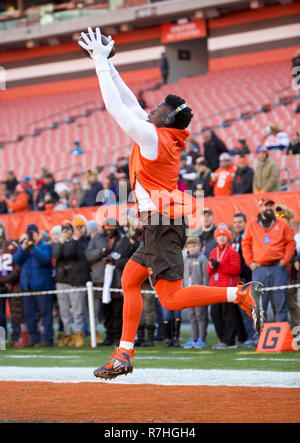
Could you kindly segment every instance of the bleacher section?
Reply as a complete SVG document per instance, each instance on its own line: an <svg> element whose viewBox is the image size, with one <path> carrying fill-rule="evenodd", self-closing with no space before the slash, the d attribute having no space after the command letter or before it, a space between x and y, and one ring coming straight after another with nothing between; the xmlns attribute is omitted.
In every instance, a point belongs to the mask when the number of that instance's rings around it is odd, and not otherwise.
<svg viewBox="0 0 300 443"><path fill-rule="evenodd" d="M33 177L44 165L51 171L58 171L55 175L57 180L69 179L73 173L99 165L114 163L119 155L128 154L130 140L117 126L104 109L99 89L89 90L29 98L24 98L2 102L0 113L1 122L0 145L0 178L4 178L7 170L12 168L20 179L25 176ZM168 93L178 94L184 97L193 110L194 120L190 128L196 139L201 142L199 131L204 126L217 127L216 132L225 142L230 149L237 144L238 139L245 138L252 153L248 156L250 165L255 166L255 151L262 139L267 124L276 124L291 136L300 126L300 114L295 114L295 109L299 102L299 98L286 105L278 104L282 97L297 96L297 91L292 90L291 66L289 62L280 62L209 73L203 76L182 79L177 83L165 85L159 89L151 89L158 81L136 83L130 85L136 93L141 89L148 90L144 96L149 109L156 107ZM287 157L281 152L272 153L280 168L288 168L291 181L291 190L299 188L299 183L294 183L293 179L299 177L300 160L299 156ZM69 152L75 140L80 140L86 154L74 158ZM272 105L270 112L260 112L263 105ZM232 123L227 123L232 119L239 119Z"/></svg>

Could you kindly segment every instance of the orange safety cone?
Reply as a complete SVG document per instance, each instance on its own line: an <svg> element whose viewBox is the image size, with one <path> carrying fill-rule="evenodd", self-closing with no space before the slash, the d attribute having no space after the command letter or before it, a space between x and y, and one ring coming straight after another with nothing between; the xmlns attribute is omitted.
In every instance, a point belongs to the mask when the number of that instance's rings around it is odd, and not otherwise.
<svg viewBox="0 0 300 443"><path fill-rule="evenodd" d="M280 322L276 323L265 323L264 327L259 340L256 351L260 353L265 352L277 352L298 351L298 348L293 336L288 322Z"/></svg>

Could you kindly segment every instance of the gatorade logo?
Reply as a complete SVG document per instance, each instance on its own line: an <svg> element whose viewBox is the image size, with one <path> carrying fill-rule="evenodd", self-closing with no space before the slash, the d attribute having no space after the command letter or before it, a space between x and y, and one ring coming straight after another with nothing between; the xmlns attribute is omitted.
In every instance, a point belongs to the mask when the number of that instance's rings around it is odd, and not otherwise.
<svg viewBox="0 0 300 443"><path fill-rule="evenodd" d="M256 352L276 352L297 351L298 349L297 345L294 339L288 322L280 322L276 323L266 323L260 336Z"/></svg>
<svg viewBox="0 0 300 443"><path fill-rule="evenodd" d="M267 330L263 344L263 349L273 350L276 348L278 341L278 336L281 330L281 328L279 327L269 327Z"/></svg>

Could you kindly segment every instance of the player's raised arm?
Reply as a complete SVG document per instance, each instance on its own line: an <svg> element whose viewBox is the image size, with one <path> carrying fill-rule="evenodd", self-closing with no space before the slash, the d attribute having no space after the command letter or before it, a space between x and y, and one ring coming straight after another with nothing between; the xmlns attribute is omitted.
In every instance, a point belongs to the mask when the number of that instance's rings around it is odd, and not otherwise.
<svg viewBox="0 0 300 443"><path fill-rule="evenodd" d="M96 27L96 37L91 28L88 28L89 34L81 33L84 42L79 41L80 45L89 52L94 61L97 74L104 103L107 110L126 134L139 144L145 146L152 146L157 145L157 134L155 128L152 124L145 120L145 116L143 113L143 118L138 117L122 100L118 89L112 77L108 57L114 45L113 39L106 45L102 44L100 29Z"/></svg>
<svg viewBox="0 0 300 443"><path fill-rule="evenodd" d="M147 112L141 107L136 96L126 84L121 77L119 73L111 61L109 62L112 78L119 92L121 99L125 105L133 111L140 119L147 120L148 116Z"/></svg>

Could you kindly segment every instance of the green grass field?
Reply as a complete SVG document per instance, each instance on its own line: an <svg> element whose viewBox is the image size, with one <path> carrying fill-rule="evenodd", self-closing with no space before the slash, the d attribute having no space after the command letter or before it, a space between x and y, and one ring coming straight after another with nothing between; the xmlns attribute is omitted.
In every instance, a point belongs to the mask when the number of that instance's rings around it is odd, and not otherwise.
<svg viewBox="0 0 300 443"><path fill-rule="evenodd" d="M187 350L180 348L166 348L163 343L156 343L154 347L136 347L137 352L135 358L135 368L162 368L185 369L225 369L300 372L300 352L270 353L256 353L255 348L238 348L226 350L214 350L210 347L218 341L215 333L211 330L208 335L207 341L208 347L202 350L193 349ZM37 367L96 367L107 362L108 358L113 351L113 347L99 347L92 349L87 338L84 347L78 349L74 348L60 348L55 345L51 348L37 349L32 348L18 349L10 347L0 352L0 366ZM189 337L188 331L183 329L181 343L185 342Z"/></svg>

